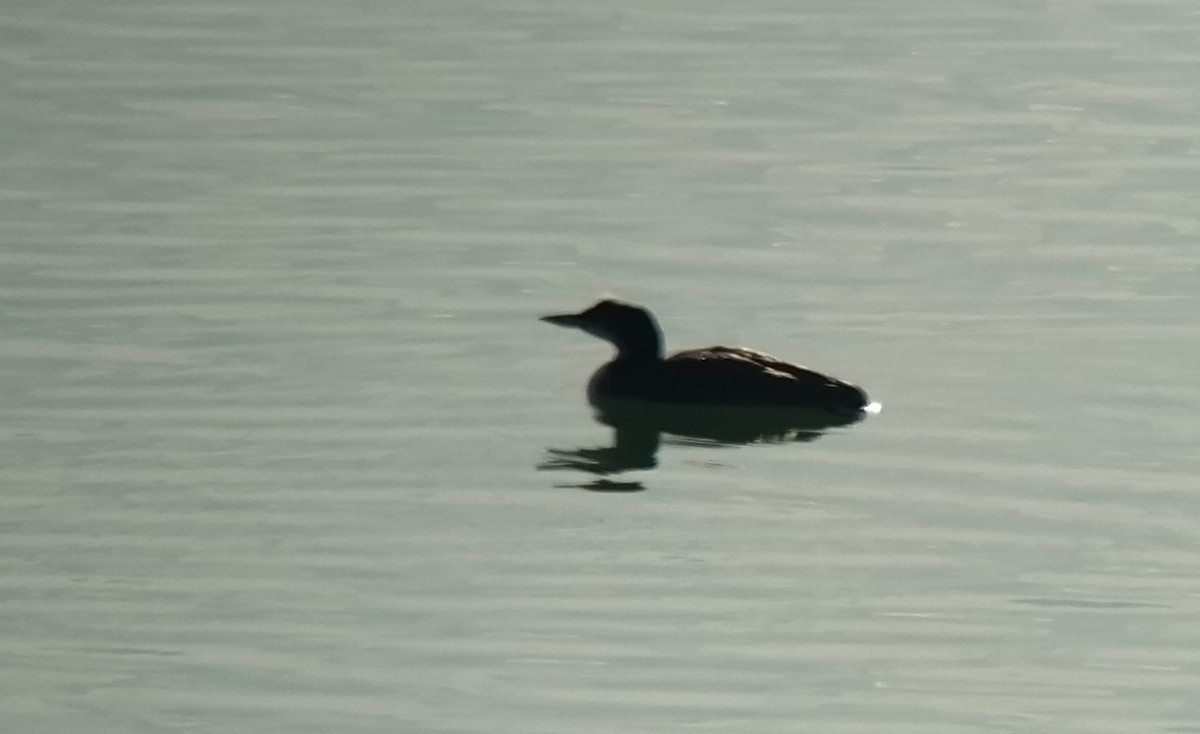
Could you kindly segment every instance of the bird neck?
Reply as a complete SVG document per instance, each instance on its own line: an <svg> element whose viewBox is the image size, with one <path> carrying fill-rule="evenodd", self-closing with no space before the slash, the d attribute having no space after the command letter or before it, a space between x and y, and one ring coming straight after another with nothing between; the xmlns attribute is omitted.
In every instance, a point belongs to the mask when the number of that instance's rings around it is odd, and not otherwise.
<svg viewBox="0 0 1200 734"><path fill-rule="evenodd" d="M621 338L613 341L617 351L616 361L631 363L645 363L661 361L663 357L663 350L661 334L654 324L647 324L635 332L623 334Z"/></svg>
<svg viewBox="0 0 1200 734"><path fill-rule="evenodd" d="M662 361L663 357L661 350L631 349L618 349L614 361L629 364L633 364L652 363Z"/></svg>

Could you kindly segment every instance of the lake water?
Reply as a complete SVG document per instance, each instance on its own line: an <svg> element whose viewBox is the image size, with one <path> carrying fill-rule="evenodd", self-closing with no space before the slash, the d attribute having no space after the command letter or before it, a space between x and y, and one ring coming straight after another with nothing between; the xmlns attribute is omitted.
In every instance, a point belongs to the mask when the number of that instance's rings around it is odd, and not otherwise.
<svg viewBox="0 0 1200 734"><path fill-rule="evenodd" d="M0 729L13 732L352 732L564 734L578 732L1200 732L1200 348L1200 95L1200 18L1191 2L506 2L71 2L10 4L0 31L0 392ZM560 460L612 445L612 431L593 421L582 388L608 346L537 321L542 313L579 309L608 292L652 307L673 347L745 343L865 385L883 412L810 441L724 446L666 437L648 468L599 474Z"/></svg>

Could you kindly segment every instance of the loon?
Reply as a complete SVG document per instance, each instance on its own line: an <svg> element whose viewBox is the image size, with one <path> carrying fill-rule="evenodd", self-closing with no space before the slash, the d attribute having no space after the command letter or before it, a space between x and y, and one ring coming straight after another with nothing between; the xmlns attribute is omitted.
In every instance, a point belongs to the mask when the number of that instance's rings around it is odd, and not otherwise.
<svg viewBox="0 0 1200 734"><path fill-rule="evenodd" d="M541 321L579 329L613 344L617 355L593 374L588 386L588 398L594 405L611 398L697 406L725 406L817 409L843 415L860 414L870 402L862 388L802 366L795 365L754 350L719 346L681 351L664 358L661 332L652 314L642 306L606 298L580 312L543 316Z"/></svg>

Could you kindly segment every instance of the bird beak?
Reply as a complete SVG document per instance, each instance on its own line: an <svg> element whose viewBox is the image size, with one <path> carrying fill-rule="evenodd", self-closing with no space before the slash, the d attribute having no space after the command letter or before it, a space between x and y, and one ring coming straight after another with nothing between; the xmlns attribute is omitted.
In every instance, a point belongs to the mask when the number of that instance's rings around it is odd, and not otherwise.
<svg viewBox="0 0 1200 734"><path fill-rule="evenodd" d="M581 328L581 318L580 314L556 314L543 316L540 320L548 323L566 327Z"/></svg>

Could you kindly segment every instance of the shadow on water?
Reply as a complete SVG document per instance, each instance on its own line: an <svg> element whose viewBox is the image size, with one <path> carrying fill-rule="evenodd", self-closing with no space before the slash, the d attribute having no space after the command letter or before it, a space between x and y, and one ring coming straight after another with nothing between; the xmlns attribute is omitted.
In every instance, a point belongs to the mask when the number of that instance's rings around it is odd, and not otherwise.
<svg viewBox="0 0 1200 734"><path fill-rule="evenodd" d="M571 470L604 477L630 471L654 469L658 463L658 454L665 434L689 445L710 446L732 446L756 443L785 443L814 441L831 428L854 424L878 409L876 405L855 414L842 414L807 408L742 407L675 405L611 398L595 404L595 420L613 429L613 440L610 446L547 449L548 458L537 467L542 471ZM641 491L644 487L639 482L618 482L602 479L574 486L592 491L617 493Z"/></svg>

